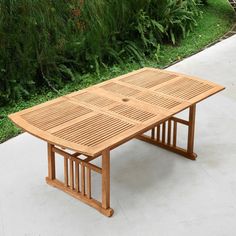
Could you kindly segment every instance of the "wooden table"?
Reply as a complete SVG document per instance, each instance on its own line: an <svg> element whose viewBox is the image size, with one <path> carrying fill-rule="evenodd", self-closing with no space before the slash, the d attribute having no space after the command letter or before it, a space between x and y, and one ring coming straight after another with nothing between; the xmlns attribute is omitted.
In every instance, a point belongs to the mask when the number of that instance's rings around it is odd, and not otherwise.
<svg viewBox="0 0 236 236"><path fill-rule="evenodd" d="M196 103L224 89L224 87L208 81L168 71L150 68L144 68L79 91L10 115L10 119L21 128L48 143L48 172L47 183L62 190L96 209L107 216L112 216L113 210L110 206L110 151L124 143L134 138L150 143L174 152L192 160L196 158L194 151L194 134ZM102 177L102 192L101 201L94 199L91 189L91 171L99 173ZM184 124L188 129L187 144L185 148L178 146L177 133L177 124ZM64 182L59 181L56 177L55 153L64 158ZM189 109L189 120L184 120L173 116L185 109ZM91 163L94 159L101 156L101 167ZM143 134L150 130L150 135Z"/></svg>

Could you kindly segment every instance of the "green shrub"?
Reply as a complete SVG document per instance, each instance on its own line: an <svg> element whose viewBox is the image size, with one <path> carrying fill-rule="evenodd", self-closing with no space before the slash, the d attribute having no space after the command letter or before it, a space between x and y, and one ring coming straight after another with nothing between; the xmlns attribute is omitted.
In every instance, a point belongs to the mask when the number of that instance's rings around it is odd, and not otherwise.
<svg viewBox="0 0 236 236"><path fill-rule="evenodd" d="M66 56L66 51L67 45L71 43L78 30L74 22L75 20L71 13L72 5L60 0L56 1L40 0L1 0L0 5L0 70L0 100L2 103L10 99L15 99L33 92L33 90L45 84L55 89L55 86L62 84L62 80L72 77L71 69L76 61L70 61L70 58Z"/></svg>
<svg viewBox="0 0 236 236"><path fill-rule="evenodd" d="M196 23L195 19L200 15L199 5L201 0L83 0L71 0L67 1L61 0L54 1L42 0L0 0L0 105L12 100L26 97L40 87L47 86L54 90L62 86L68 80L74 79L73 75L75 71L83 73L93 70L99 72L99 67L130 60L143 61L147 55L154 55L158 57L160 43L175 43L184 36L193 28Z"/></svg>
<svg viewBox="0 0 236 236"><path fill-rule="evenodd" d="M198 6L199 1L191 0L138 0L109 0L103 1L92 0L85 1L81 19L85 26L83 43L81 46L81 55L89 62L86 64L93 67L102 63L107 63L115 61L119 62L123 59L134 58L141 61L145 55L158 49L158 44L166 42L171 42L175 44L177 40L186 35L189 30L191 30L196 23L195 18L200 15L200 10ZM85 48L86 50L85 54L82 53Z"/></svg>

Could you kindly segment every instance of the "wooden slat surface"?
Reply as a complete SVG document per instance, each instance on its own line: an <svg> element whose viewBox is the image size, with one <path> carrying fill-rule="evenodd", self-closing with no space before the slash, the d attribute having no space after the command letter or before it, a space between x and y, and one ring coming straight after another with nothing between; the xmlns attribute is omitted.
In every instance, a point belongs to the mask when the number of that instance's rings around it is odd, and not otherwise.
<svg viewBox="0 0 236 236"><path fill-rule="evenodd" d="M118 77L88 88L53 100L33 107L10 115L10 119L21 128L34 135L53 144L59 145L90 156L95 156L102 153L103 150L117 146L144 132L171 116L196 103L224 89L224 87L208 81L164 70L149 68L144 68L119 77Z"/></svg>

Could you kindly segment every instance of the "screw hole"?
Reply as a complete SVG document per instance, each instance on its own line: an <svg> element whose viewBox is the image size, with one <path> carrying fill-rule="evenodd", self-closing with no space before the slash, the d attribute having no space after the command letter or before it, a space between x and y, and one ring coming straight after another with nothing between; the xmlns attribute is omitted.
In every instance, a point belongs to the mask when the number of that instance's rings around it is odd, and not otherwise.
<svg viewBox="0 0 236 236"><path fill-rule="evenodd" d="M122 101L124 102L128 102L130 100L127 98L123 98Z"/></svg>

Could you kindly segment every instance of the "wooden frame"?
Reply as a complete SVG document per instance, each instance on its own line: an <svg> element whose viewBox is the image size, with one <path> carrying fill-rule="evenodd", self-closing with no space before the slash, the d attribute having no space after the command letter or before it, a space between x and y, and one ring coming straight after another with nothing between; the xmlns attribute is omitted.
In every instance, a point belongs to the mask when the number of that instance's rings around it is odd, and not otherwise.
<svg viewBox="0 0 236 236"><path fill-rule="evenodd" d="M222 91L224 87L208 81L174 72L150 68L143 68L96 85L83 90L72 93L33 107L10 115L9 118L16 124L23 129L48 143L48 172L47 183L58 188L76 198L93 207L106 216L110 216L114 213L110 206L110 151L124 143L134 138L153 144L195 161L197 155L194 152L194 137L196 104L212 95ZM91 173L94 171L102 175L102 194L100 202L93 198ZM177 138L178 124L182 124L188 127L187 144L185 149L178 146ZM55 159L55 152L64 158L64 182L57 180L57 171ZM179 112L189 108L189 119L185 120L175 117ZM99 156L102 161L101 167L95 165L90 162ZM145 133L150 130L150 137ZM72 155L68 150L73 151ZM85 160L81 156L86 156Z"/></svg>
<svg viewBox="0 0 236 236"><path fill-rule="evenodd" d="M102 155L102 168L90 163L91 159L89 157L84 160L80 158L78 153L70 154L64 150L51 144L48 144L48 177L46 177L46 182L50 185L59 189L94 208L106 216L112 216L113 212L114 212L112 208L110 208L110 154L109 150L104 151ZM102 175L102 201L100 202L92 197L91 178L91 174L92 170ZM60 156L64 158L64 182L62 182L56 178L55 169L56 171L55 160L55 153L59 154Z"/></svg>
<svg viewBox="0 0 236 236"><path fill-rule="evenodd" d="M102 163L102 167L99 167L89 162L99 157L88 157L84 160L78 157L81 155L77 152L70 154L64 150L49 143L48 144L48 177L46 177L46 182L50 185L59 189L94 208L104 215L109 217L113 215L114 211L110 206L110 150L104 150L101 155ZM191 160L195 160L197 156L193 151L194 147L194 137L195 117L196 105L194 105L189 108L189 121L174 117L172 117L151 129L151 136L144 134L139 135L135 138L150 143L178 154ZM100 202L92 197L91 182L91 172L94 171L102 175L102 201ZM179 123L188 126L188 140L186 150L177 146L177 124ZM60 156L64 157L64 184L56 178L55 153L59 154ZM79 170L79 166L81 166L81 171ZM173 133L171 130L173 127ZM162 133L161 130L161 125L162 127Z"/></svg>
<svg viewBox="0 0 236 236"><path fill-rule="evenodd" d="M194 105L189 108L189 121L174 117L172 117L164 121L163 123L159 124L151 130L151 136L146 135L146 134L139 135L138 134L137 139L153 144L160 147L178 154L192 160L196 160L197 154L193 152L194 148L194 139L195 119L196 105ZM177 124L179 123L185 125L188 127L188 134L187 145L186 149L177 146ZM160 131L162 126L162 132ZM167 133L166 131L167 128Z"/></svg>

